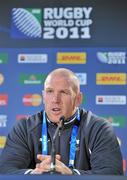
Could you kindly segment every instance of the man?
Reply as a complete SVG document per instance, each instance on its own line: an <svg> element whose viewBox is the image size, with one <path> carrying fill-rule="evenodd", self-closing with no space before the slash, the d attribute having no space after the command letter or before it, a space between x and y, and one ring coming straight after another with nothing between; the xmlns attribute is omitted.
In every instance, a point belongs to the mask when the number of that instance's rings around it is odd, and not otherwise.
<svg viewBox="0 0 127 180"><path fill-rule="evenodd" d="M55 160L55 172L58 173L71 175L72 174L106 174L123 175L122 164L122 158L119 145L117 139L111 126L107 121L79 107L82 101L82 94L80 91L80 84L78 79L74 73L68 69L60 68L51 72L47 77L44 84L43 98L44 108L45 110L34 115L25 120L18 121L8 136L6 145L0 158L0 174L41 174L50 172L51 168L51 147L54 134L60 122L60 117L65 116L65 121L63 126L56 137L55 144L56 153Z"/></svg>

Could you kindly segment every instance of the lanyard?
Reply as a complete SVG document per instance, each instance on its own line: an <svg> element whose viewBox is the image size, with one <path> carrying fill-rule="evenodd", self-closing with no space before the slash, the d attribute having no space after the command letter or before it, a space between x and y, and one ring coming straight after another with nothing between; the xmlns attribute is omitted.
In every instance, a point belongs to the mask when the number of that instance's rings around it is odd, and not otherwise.
<svg viewBox="0 0 127 180"><path fill-rule="evenodd" d="M73 166L72 167L74 166L74 162L76 150L76 144L80 142L75 138L77 138L78 128L77 124L76 126L75 124L72 129L71 138L70 145L70 149L69 162L69 166ZM48 153L48 151L47 138L48 140L47 135L47 126L46 119L46 115L45 111L43 111L43 115L42 130L42 153L43 155L47 155ZM78 108L76 115L76 118L79 122L80 120L80 112Z"/></svg>
<svg viewBox="0 0 127 180"><path fill-rule="evenodd" d="M72 131L70 145L70 153L69 162L69 166L73 166L72 167L74 166L74 162L76 150L76 144L78 143L77 136L78 130L78 126L76 125L74 125ZM78 108L76 118L79 122L80 120L80 113ZM76 141L77 139L77 143Z"/></svg>
<svg viewBox="0 0 127 180"><path fill-rule="evenodd" d="M42 153L43 155L47 155L48 153L48 148L47 145L48 147L47 142L47 127L46 118L45 111L43 111L43 117L42 130Z"/></svg>

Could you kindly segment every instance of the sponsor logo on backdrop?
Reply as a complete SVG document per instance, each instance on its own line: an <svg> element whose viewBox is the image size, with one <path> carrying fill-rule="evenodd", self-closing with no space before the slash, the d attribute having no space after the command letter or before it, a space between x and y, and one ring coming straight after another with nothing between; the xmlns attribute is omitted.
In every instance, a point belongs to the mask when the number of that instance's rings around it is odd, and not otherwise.
<svg viewBox="0 0 127 180"><path fill-rule="evenodd" d="M6 127L7 119L7 115L1 114L0 115L0 127Z"/></svg>
<svg viewBox="0 0 127 180"><path fill-rule="evenodd" d="M86 97L83 93L82 105L85 105L86 103Z"/></svg>
<svg viewBox="0 0 127 180"><path fill-rule="evenodd" d="M91 18L91 14L93 9L92 7L74 7L68 6L70 7L46 7L42 9L36 8L13 8L12 11L12 19L11 32L12 38L33 38L52 39L90 39L91 35L90 28L93 21Z"/></svg>
<svg viewBox="0 0 127 180"><path fill-rule="evenodd" d="M4 148L6 141L6 136L0 136L0 148Z"/></svg>
<svg viewBox="0 0 127 180"><path fill-rule="evenodd" d="M125 173L126 169L126 161L127 160L123 159L123 170Z"/></svg>
<svg viewBox="0 0 127 180"><path fill-rule="evenodd" d="M43 74L22 74L21 73L19 82L22 84L30 85L29 84L31 85L32 84L43 84L47 75Z"/></svg>
<svg viewBox="0 0 127 180"><path fill-rule="evenodd" d="M48 59L48 58L47 54L18 54L18 63L47 63Z"/></svg>
<svg viewBox="0 0 127 180"><path fill-rule="evenodd" d="M0 127L6 127L7 125L7 115L1 114L0 115Z"/></svg>
<svg viewBox="0 0 127 180"><path fill-rule="evenodd" d="M23 114L20 114L16 115L16 120L19 120L26 119L30 116L28 115Z"/></svg>
<svg viewBox="0 0 127 180"><path fill-rule="evenodd" d="M8 54L6 53L0 53L0 64L6 64L8 61Z"/></svg>
<svg viewBox="0 0 127 180"><path fill-rule="evenodd" d="M38 94L26 94L23 96L23 100L22 100L24 105L27 106L39 106L42 102L42 96Z"/></svg>
<svg viewBox="0 0 127 180"><path fill-rule="evenodd" d="M87 74L85 73L76 73L77 76L80 82L80 85L86 85L87 83Z"/></svg>
<svg viewBox="0 0 127 180"><path fill-rule="evenodd" d="M97 95L96 98L96 104L99 105L126 105L126 96L122 95L121 96L119 95Z"/></svg>
<svg viewBox="0 0 127 180"><path fill-rule="evenodd" d="M41 19L42 13L41 9L29 8L23 9L25 8L13 8L12 11L11 34L12 37L17 38L41 38L42 34Z"/></svg>
<svg viewBox="0 0 127 180"><path fill-rule="evenodd" d="M96 76L96 84L99 85L126 85L127 79L127 77L126 73L97 73Z"/></svg>
<svg viewBox="0 0 127 180"><path fill-rule="evenodd" d="M124 52L97 52L97 56L98 60L102 63L111 64L125 64L126 62L126 52L122 51Z"/></svg>
<svg viewBox="0 0 127 180"><path fill-rule="evenodd" d="M3 74L0 73L0 85L2 85L4 81L4 77Z"/></svg>
<svg viewBox="0 0 127 180"><path fill-rule="evenodd" d="M57 53L57 63L60 64L85 64L86 62L86 53L76 52L59 52L61 53Z"/></svg>
<svg viewBox="0 0 127 180"><path fill-rule="evenodd" d="M8 94L0 94L0 106L6 106L8 103Z"/></svg>
<svg viewBox="0 0 127 180"><path fill-rule="evenodd" d="M126 123L126 117L122 116L108 116L106 117L105 115L105 117L112 125L112 126L121 128L125 127ZM103 115L103 117L104 117L104 116Z"/></svg>

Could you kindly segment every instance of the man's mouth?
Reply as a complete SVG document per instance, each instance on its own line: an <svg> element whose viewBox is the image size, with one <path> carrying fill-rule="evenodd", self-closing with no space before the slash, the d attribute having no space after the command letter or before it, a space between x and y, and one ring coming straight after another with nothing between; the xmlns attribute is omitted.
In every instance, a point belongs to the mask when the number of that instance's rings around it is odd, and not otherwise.
<svg viewBox="0 0 127 180"><path fill-rule="evenodd" d="M59 108L52 108L52 111L55 112L60 112L61 109Z"/></svg>

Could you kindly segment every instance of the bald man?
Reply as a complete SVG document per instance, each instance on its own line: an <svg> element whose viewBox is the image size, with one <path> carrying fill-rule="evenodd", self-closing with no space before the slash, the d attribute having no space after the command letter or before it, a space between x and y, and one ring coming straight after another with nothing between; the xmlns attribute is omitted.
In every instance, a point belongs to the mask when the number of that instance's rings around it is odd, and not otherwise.
<svg viewBox="0 0 127 180"><path fill-rule="evenodd" d="M119 145L115 134L110 124L106 120L99 117L89 111L80 108L80 104L82 103L82 94L80 90L80 84L78 78L70 69L60 68L52 71L47 77L44 84L44 89L42 92L44 108L42 111L25 119L18 121L8 135L7 142L0 158L0 174L43 174L52 172L52 159L51 154L53 139L55 133L59 126L61 117L64 117L64 123L63 127L59 129L59 133L56 137L54 144L55 148L55 160L54 169L55 173L65 174L69 175L76 174L80 175L91 174L123 175L122 162L122 157Z"/></svg>

